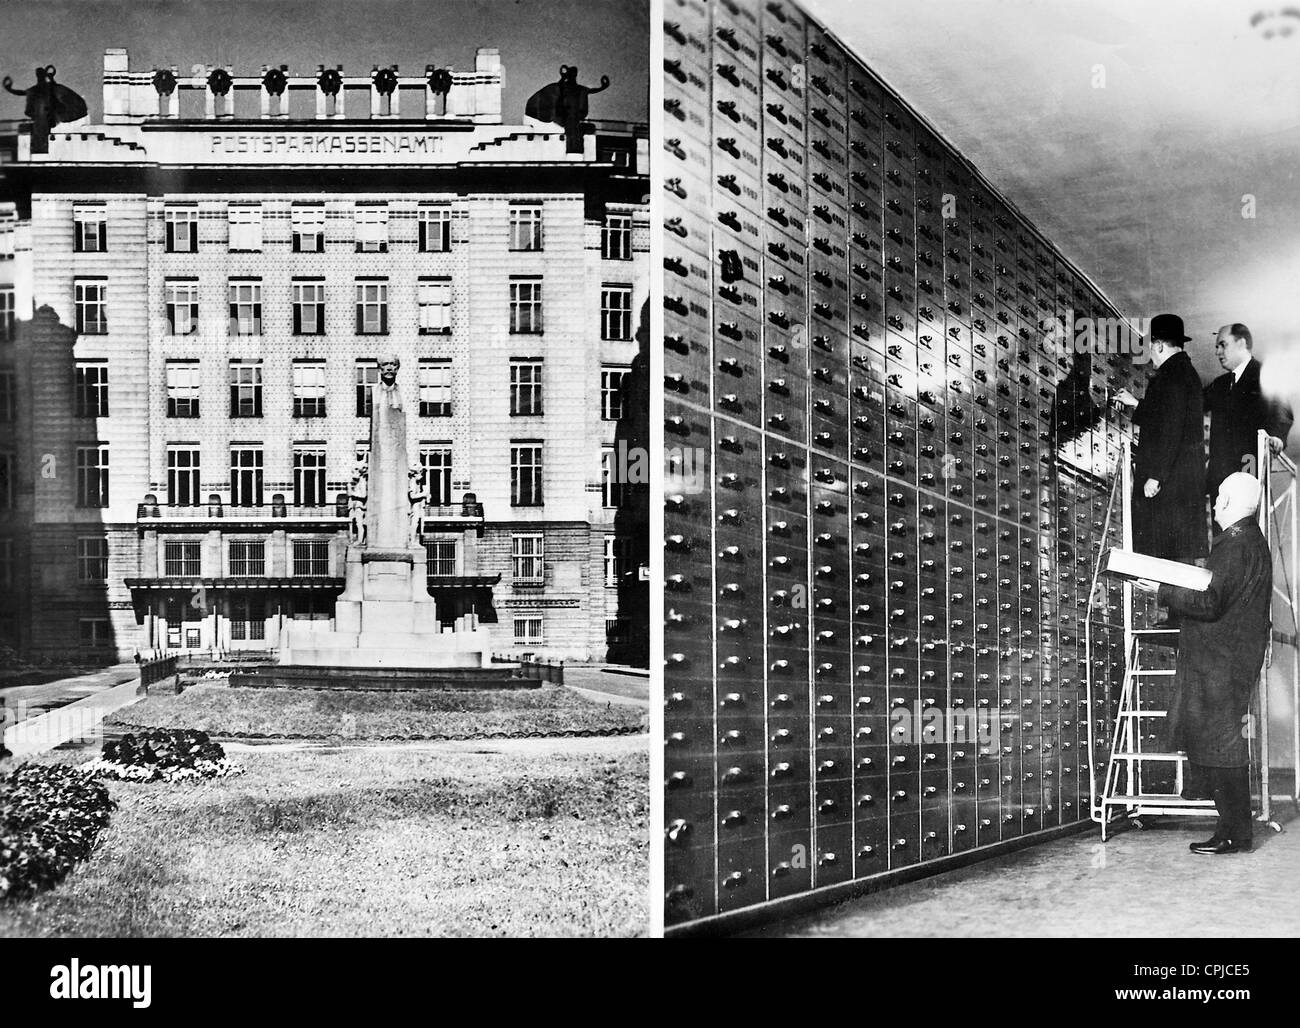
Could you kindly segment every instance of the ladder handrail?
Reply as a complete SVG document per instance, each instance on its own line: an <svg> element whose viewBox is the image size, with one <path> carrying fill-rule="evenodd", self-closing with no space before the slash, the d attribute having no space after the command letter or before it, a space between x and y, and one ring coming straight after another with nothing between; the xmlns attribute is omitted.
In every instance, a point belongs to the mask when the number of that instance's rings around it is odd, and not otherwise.
<svg viewBox="0 0 1300 1028"><path fill-rule="evenodd" d="M1094 821L1098 810L1096 782L1093 705L1092 621L1102 560L1113 517L1117 492L1120 486L1120 479L1117 475L1113 482L1094 566L1085 617L1085 656L1086 680L1085 701L1087 705L1087 748L1090 794L1090 811ZM1109 777L1109 765L1106 773Z"/></svg>

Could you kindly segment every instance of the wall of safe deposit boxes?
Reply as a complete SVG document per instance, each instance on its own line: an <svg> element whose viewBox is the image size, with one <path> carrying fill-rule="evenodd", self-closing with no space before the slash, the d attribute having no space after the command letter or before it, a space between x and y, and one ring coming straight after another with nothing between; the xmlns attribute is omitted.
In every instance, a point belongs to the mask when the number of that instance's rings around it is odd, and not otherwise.
<svg viewBox="0 0 1300 1028"><path fill-rule="evenodd" d="M1105 395L1143 375L1127 356L1080 358L1048 351L1040 324L1065 312L1111 318L1118 313L952 149L835 40L788 2L665 2L666 249L665 253L666 495L666 923L672 925L915 864L1088 817L1089 794L1085 640L1090 579L1124 426L1104 419L1070 442L1053 434L1053 408L1071 379L1104 410ZM1093 613L1094 672L1114 683L1123 670L1118 594L1112 589ZM1093 709L1104 767L1108 702Z"/></svg>

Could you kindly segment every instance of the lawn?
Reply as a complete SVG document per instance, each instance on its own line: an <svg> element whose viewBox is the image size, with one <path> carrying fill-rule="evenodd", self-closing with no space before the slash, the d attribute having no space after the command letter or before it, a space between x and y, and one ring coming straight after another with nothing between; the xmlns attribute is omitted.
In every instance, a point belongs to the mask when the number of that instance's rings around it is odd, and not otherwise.
<svg viewBox="0 0 1300 1028"><path fill-rule="evenodd" d="M57 887L29 901L0 901L0 936L118 937L193 936L630 936L647 932L648 818L648 755L636 739L609 739L566 754L561 743L501 743L494 752L401 746L348 746L312 751L264 749L236 754L248 773L234 778L172 785L111 782L109 788L120 805L93 856ZM43 758L86 759L66 753Z"/></svg>
<svg viewBox="0 0 1300 1028"><path fill-rule="evenodd" d="M158 692L108 718L104 727L121 731L136 727L187 727L222 736L369 739L469 739L529 735L594 734L642 731L646 716L645 708L588 701L563 686L547 685L532 690L425 690L392 692L250 688L205 684L192 686L178 696Z"/></svg>

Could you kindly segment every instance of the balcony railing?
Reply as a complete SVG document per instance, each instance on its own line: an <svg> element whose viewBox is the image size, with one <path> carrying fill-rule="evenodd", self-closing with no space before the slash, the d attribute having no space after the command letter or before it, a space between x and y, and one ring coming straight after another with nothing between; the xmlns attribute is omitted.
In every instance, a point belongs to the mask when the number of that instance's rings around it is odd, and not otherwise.
<svg viewBox="0 0 1300 1028"><path fill-rule="evenodd" d="M202 522L217 520L245 523L281 520L299 523L310 522L342 525L347 523L349 515L346 499L320 506L298 506L290 503L274 501L270 504L236 505L215 498L206 503L191 505L173 505L155 502L147 497L145 502L137 504L137 520L170 524ZM431 528L440 523L462 523L481 524L484 518L483 504L469 499L457 504L425 505L423 517L426 527Z"/></svg>

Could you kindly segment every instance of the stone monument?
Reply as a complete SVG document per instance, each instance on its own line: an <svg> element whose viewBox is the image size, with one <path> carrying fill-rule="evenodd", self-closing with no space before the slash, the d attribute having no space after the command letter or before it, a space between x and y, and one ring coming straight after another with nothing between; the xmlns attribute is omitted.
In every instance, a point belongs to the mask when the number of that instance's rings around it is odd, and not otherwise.
<svg viewBox="0 0 1300 1028"><path fill-rule="evenodd" d="M465 615L451 630L442 627L426 586L425 553L418 530L425 497L418 470L409 463L406 414L397 382L400 359L390 355L380 360L380 381L373 390L368 463L355 469L350 492L350 519L344 591L337 600L333 626L309 621L291 623L280 652L280 664L358 668L427 668L486 667L490 661L490 632L480 627L474 615Z"/></svg>

